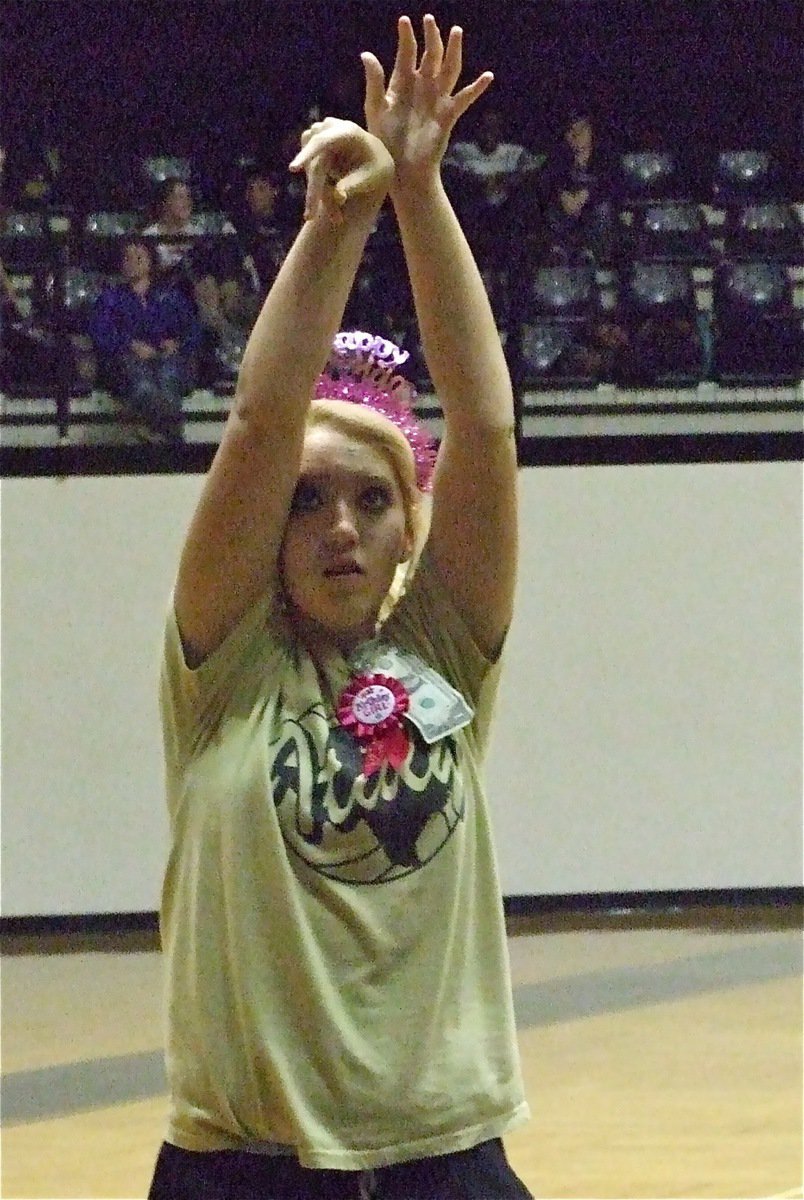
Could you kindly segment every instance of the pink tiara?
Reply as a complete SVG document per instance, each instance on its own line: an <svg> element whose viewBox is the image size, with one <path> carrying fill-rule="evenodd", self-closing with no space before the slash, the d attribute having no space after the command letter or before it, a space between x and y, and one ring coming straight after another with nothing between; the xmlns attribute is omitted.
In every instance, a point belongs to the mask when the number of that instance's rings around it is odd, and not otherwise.
<svg viewBox="0 0 804 1200"><path fill-rule="evenodd" d="M413 385L394 370L409 359L409 353L388 340L362 331L342 331L335 336L327 365L317 381L314 393L315 399L343 400L365 406L385 417L401 431L410 445L415 463L417 484L421 492L430 491L436 455L434 441L414 415L412 407L417 395Z"/></svg>

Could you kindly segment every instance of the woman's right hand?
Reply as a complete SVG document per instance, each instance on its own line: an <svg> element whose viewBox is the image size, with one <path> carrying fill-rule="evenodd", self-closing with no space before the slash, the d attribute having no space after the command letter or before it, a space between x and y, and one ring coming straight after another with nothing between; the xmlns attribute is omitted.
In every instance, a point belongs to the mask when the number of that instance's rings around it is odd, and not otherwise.
<svg viewBox="0 0 804 1200"><path fill-rule="evenodd" d="M386 194L394 174L393 159L381 140L354 122L329 117L308 127L301 136L302 148L288 166L291 171L306 171L307 187L304 214L305 220L313 219L322 213L336 223L343 219L344 208L353 200L360 198L379 206Z"/></svg>

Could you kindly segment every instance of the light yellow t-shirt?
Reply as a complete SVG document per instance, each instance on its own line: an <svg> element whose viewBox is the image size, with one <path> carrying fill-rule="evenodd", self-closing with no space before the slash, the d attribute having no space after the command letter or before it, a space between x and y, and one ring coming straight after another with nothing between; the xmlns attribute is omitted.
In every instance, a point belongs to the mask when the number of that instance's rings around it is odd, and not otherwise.
<svg viewBox="0 0 804 1200"><path fill-rule="evenodd" d="M424 560L409 591L383 629L383 640L415 653L460 691L476 711L472 724L429 747L411 725L409 755L401 768L362 777L360 749L334 715L337 698L350 677L350 667L339 657L319 671L266 602L257 605L198 671L186 668L174 615L168 618L161 690L172 845L164 884L161 924L168 983L168 1072L173 1099L167 1140L188 1150L258 1149L274 1142L291 1148L307 1168L363 1169L463 1149L506 1132L527 1117L515 1038L504 922L487 806L479 773L498 673L476 648L431 564Z"/></svg>

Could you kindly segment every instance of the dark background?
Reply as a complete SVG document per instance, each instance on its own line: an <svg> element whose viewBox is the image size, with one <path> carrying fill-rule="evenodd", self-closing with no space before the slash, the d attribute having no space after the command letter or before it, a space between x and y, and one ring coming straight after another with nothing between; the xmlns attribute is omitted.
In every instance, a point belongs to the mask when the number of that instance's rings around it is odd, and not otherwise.
<svg viewBox="0 0 804 1200"><path fill-rule="evenodd" d="M69 200L88 201L112 178L124 181L137 154L191 154L214 171L248 153L277 164L287 161L283 139L301 123L313 102L338 115L358 115L362 70L357 54L368 47L390 63L398 12L406 10L402 0L108 0L4 0L0 8L2 43L2 137L11 177L24 174L44 143L58 146ZM431 9L442 24L462 23L467 39L466 79L488 67L496 73L494 88L476 107L494 103L503 109L509 133L533 149L548 151L568 110L577 104L590 108L599 132L615 151L664 146L681 152L702 199L706 195L707 167L716 150L752 146L773 149L792 178L800 166L802 119L802 5L796 0L654 0L435 0L406 6L414 20Z"/></svg>

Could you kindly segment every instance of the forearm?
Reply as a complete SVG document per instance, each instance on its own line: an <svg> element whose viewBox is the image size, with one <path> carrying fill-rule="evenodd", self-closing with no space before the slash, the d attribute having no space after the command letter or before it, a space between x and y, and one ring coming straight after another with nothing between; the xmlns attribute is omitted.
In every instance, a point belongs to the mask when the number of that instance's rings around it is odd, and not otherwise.
<svg viewBox="0 0 804 1200"><path fill-rule="evenodd" d="M430 376L447 418L495 428L511 426L514 418L511 379L482 277L439 176L429 182L413 187L396 186L393 199L409 272L424 353Z"/></svg>
<svg viewBox="0 0 804 1200"><path fill-rule="evenodd" d="M380 206L380 200L353 199L341 223L333 223L321 215L305 223L294 242L261 309L247 343L239 374L236 405L240 416L257 425L270 421L299 419L310 400L315 380L324 366Z"/></svg>

